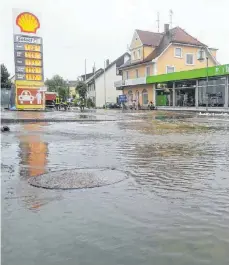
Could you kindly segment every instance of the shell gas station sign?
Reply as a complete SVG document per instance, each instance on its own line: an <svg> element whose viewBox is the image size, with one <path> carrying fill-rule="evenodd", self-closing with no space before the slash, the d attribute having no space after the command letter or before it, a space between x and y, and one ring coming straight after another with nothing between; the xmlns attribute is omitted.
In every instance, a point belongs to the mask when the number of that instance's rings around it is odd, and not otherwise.
<svg viewBox="0 0 229 265"><path fill-rule="evenodd" d="M14 47L15 69L15 82L16 98L15 100L17 109L44 109L45 105L45 95L42 89L44 86L43 58L43 41L41 31L41 16L32 12L18 9L13 9L13 18L14 40Z"/></svg>

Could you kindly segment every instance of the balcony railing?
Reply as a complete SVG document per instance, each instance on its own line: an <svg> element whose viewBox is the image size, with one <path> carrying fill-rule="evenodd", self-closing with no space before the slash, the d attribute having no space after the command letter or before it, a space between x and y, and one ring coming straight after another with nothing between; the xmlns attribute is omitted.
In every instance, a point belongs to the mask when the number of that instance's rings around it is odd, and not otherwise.
<svg viewBox="0 0 229 265"><path fill-rule="evenodd" d="M114 82L114 86L117 88L123 87L126 86L132 86L142 84L146 84L146 77L139 77L141 78L132 79L122 80Z"/></svg>

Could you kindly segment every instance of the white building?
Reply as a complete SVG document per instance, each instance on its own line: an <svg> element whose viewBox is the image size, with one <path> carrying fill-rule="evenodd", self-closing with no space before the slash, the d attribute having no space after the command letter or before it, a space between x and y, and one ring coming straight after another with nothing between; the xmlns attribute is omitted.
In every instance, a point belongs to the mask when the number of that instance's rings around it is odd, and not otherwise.
<svg viewBox="0 0 229 265"><path fill-rule="evenodd" d="M86 84L88 85L88 92L87 97L92 99L96 106L97 107L103 107L106 101L107 102L111 102L116 103L118 96L123 93L115 88L114 83L118 81L122 82L122 77L119 73L119 72L118 68L123 64L130 59L130 57L129 53L125 53L110 64L108 59L107 61L106 59L106 64L105 71L101 68L94 72L96 73L86 80Z"/></svg>

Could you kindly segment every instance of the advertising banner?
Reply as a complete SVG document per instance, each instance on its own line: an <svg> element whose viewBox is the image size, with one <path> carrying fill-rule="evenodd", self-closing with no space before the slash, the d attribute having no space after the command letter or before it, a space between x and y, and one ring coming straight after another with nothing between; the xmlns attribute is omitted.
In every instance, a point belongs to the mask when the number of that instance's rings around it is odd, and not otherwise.
<svg viewBox="0 0 229 265"><path fill-rule="evenodd" d="M29 86L17 85L16 83L16 103L17 109L44 109L45 103L45 96L44 92L40 90L40 87Z"/></svg>

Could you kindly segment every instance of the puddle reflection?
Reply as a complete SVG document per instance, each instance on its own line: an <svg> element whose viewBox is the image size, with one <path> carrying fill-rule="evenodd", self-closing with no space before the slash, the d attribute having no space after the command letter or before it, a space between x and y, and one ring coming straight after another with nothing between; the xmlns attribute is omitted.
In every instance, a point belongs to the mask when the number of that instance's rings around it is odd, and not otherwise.
<svg viewBox="0 0 229 265"><path fill-rule="evenodd" d="M21 125L21 127L23 134L19 136L20 143L19 143L21 163L22 167L21 168L21 177L31 177L46 173L47 158L48 154L48 145L42 138L42 133L44 129L45 123L36 123L34 124L25 124Z"/></svg>

